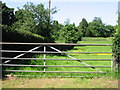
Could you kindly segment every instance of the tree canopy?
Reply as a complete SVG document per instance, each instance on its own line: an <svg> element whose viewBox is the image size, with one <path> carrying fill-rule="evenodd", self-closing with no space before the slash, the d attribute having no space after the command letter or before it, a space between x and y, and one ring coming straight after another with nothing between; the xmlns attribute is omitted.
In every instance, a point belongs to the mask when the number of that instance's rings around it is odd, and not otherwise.
<svg viewBox="0 0 120 90"><path fill-rule="evenodd" d="M22 35L24 34L19 35L22 36L23 35L22 39L23 37L24 39L24 35L28 36L31 35L32 35L31 37L39 35L40 37L44 38L44 42L52 42L64 40L64 42L69 43L75 43L79 40L81 40L82 36L85 37L106 37L113 36L114 30L114 29L118 26L114 27L111 25L107 25L103 24L102 19L99 17L94 17L93 21L91 22L87 22L87 21L84 17L77 27L76 28L75 23L71 24L70 23L70 19L66 19L66 21L62 24L61 24L56 20L52 20L49 15L50 15L49 13L53 14L57 12L57 9L55 8L50 9L50 10L47 8L42 4L38 4L36 5L32 3L28 3L23 6L23 8L19 9L14 13L14 9L12 8L7 7L6 4L1 2L2 6L2 24L4 29L2 30L7 30L10 32L5 31L4 33L8 33L5 35L9 36L9 33L14 32L18 32L17 34L21 34L19 32L21 31L27 32L29 35L26 34ZM7 40L9 40L8 38ZM33 35L34 34L36 35Z"/></svg>
<svg viewBox="0 0 120 90"><path fill-rule="evenodd" d="M15 17L14 16L14 9L12 8L8 8L5 3L0 2L0 4L2 8L2 25L6 25L11 26L14 21Z"/></svg>
<svg viewBox="0 0 120 90"><path fill-rule="evenodd" d="M71 24L69 25L64 26L62 29L61 29L59 34L61 34L59 36L60 40L65 42L66 43L76 43L81 35L80 36L79 29L78 28Z"/></svg>
<svg viewBox="0 0 120 90"><path fill-rule="evenodd" d="M78 27L81 32L82 32L82 36L85 36L86 30L87 32L88 23L84 17L81 22L80 22Z"/></svg>
<svg viewBox="0 0 120 90"><path fill-rule="evenodd" d="M45 8L43 4L39 4L35 5L32 3L28 3L24 5L23 9L19 9L19 10L15 12L16 21L13 26L13 29L19 30L20 29L29 31L36 34L40 35L44 37L48 37L51 41L52 38L51 37L51 32L50 21L51 23L49 16L49 12L51 12L53 15L56 11L57 10L53 9L51 11L49 9Z"/></svg>
<svg viewBox="0 0 120 90"><path fill-rule="evenodd" d="M78 27L81 32L82 32L82 36L87 37L108 37L113 36L113 34L115 31L115 27L110 25L106 25L103 23L101 18L99 17L94 17L93 21L88 23L86 19L84 18L83 18Z"/></svg>

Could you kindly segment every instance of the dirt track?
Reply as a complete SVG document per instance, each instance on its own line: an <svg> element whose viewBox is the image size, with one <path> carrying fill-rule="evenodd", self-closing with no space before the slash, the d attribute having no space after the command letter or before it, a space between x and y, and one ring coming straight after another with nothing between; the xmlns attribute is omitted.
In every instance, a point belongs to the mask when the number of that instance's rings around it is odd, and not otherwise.
<svg viewBox="0 0 120 90"><path fill-rule="evenodd" d="M33 79L21 78L17 78L11 77L11 78L4 80L3 81L3 85L2 83L3 88L118 88L118 81L116 79L108 78L98 78L88 79L82 78L84 79L80 78L49 78Z"/></svg>

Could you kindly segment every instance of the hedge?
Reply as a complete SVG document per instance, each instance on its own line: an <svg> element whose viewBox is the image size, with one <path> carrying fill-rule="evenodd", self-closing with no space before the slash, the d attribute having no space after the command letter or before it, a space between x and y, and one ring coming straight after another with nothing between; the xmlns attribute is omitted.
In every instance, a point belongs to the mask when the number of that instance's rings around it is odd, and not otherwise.
<svg viewBox="0 0 120 90"><path fill-rule="evenodd" d="M32 33L28 31L22 30L7 30L3 29L2 32L2 41L5 42L36 42L34 43L39 42L44 42L45 38L39 35Z"/></svg>
<svg viewBox="0 0 120 90"><path fill-rule="evenodd" d="M118 18L118 28L117 28L115 36L113 40L113 51L112 49L113 55L113 70L117 70L118 68L119 63L120 59L120 15Z"/></svg>

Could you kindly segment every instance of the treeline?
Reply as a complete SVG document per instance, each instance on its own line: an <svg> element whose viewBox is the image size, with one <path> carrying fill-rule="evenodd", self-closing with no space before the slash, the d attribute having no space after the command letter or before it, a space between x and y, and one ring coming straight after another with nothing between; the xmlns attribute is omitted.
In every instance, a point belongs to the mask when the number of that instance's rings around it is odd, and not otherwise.
<svg viewBox="0 0 120 90"><path fill-rule="evenodd" d="M117 32L114 30L116 30L118 26L107 25L103 23L101 18L99 17L94 17L93 21L91 22L87 22L87 21L84 17L82 20L79 24L78 26L75 26L74 22L73 24L70 24L70 20L68 19L66 20L64 25L58 23L58 21L54 21L53 26L52 33L56 41L60 42L64 42L68 43L73 42L73 43L77 42L77 41L82 39L82 37L113 37L115 32Z"/></svg>
<svg viewBox="0 0 120 90"><path fill-rule="evenodd" d="M4 41L7 42L11 41L14 42L54 42L54 38L53 40L51 33L49 32L51 31L50 24L51 22L49 18L49 12L54 13L57 11L54 9L53 8L50 12L48 9L45 9L43 4L39 4L36 6L32 3L28 3L22 7L24 8L22 9L18 9L18 11L15 11L15 14L13 8L8 8L5 3L2 3L1 1L2 11L2 39L4 43Z"/></svg>
<svg viewBox="0 0 120 90"><path fill-rule="evenodd" d="M82 39L82 37L112 37L115 32L115 28L116 30L117 26L105 25L102 21L100 17L96 17L92 20L94 21L88 23L86 19L84 17L82 20L77 27L75 24L70 24L69 20L65 22L65 24L64 25L59 23L57 20L52 20L49 15L50 15L49 13L53 14L57 12L57 10L56 8L52 8L50 11L47 7L46 9L43 4L39 4L35 5L32 3L28 3L24 5L22 9L18 9L14 14L14 9L12 8L7 7L6 4L1 2L2 10L2 28L3 43L4 41L7 42L11 41L14 42L53 42L58 41L56 42L73 43L78 43L76 42Z"/></svg>

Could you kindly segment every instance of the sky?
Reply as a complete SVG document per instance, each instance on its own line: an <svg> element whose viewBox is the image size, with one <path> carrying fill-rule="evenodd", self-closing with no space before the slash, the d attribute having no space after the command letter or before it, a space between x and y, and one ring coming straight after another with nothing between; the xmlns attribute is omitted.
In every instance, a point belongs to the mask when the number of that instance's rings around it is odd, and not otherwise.
<svg viewBox="0 0 120 90"><path fill-rule="evenodd" d="M52 9L53 7L57 7L58 11L57 13L51 16L53 20L56 20L60 22L58 23L64 24L64 20L65 22L68 18L69 19L71 24L74 23L75 23L76 26L78 26L82 19L83 18L84 18L89 22L91 22L94 18L95 17L100 17L102 20L104 24L109 25L115 25L117 24L117 20L118 3L119 0L51 0L52 1L51 5ZM2 0L2 2L6 3L7 6L11 8L15 8L16 11L17 9L17 7L22 8L24 4L26 4L28 2L33 2L35 4L43 3L46 6L44 7L48 7L48 2L49 0Z"/></svg>

